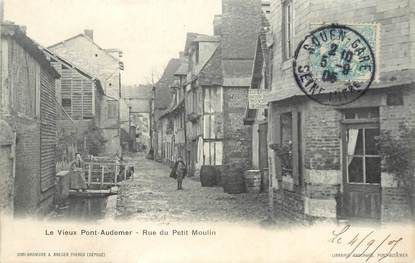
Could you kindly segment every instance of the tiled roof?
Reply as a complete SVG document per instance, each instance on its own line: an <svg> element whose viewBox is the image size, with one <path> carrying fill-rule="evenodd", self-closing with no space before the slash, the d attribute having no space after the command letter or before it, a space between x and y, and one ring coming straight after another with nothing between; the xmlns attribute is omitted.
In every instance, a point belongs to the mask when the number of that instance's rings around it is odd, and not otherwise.
<svg viewBox="0 0 415 263"><path fill-rule="evenodd" d="M194 38L192 42L219 42L221 38L218 36L214 36L201 34L197 34L195 38Z"/></svg>
<svg viewBox="0 0 415 263"><path fill-rule="evenodd" d="M43 50L49 59L51 57L54 59L58 61L62 64L65 64L71 68L75 69L78 73L88 78L94 82L98 90L101 94L104 94L104 91L100 80L96 77L77 66L53 52L46 48L43 48Z"/></svg>
<svg viewBox="0 0 415 263"><path fill-rule="evenodd" d="M225 8L222 19L223 59L235 59L248 58L253 59L254 55L257 36L261 25L261 16L262 12L260 0L223 0L225 5L232 7L230 8Z"/></svg>
<svg viewBox="0 0 415 263"><path fill-rule="evenodd" d="M252 77L251 88L258 88L261 81L264 76L262 71L264 63L266 64L266 70L265 75L266 73L265 81L268 81L270 75L268 62L267 58L269 54L267 43L267 34L269 26L270 25L264 13L262 13L262 19L261 28L258 37L256 49L256 53L254 61L253 72Z"/></svg>
<svg viewBox="0 0 415 263"><path fill-rule="evenodd" d="M198 77L200 86L201 85L222 85L223 83L222 67L221 58L221 46L219 45L216 49L211 57L205 65L200 72Z"/></svg>
<svg viewBox="0 0 415 263"><path fill-rule="evenodd" d="M110 49L104 49L99 46L96 42L87 36L83 33L81 33L67 39L54 44L48 47L48 49L53 50L57 47L57 46L62 45L66 42L69 42L74 40L78 38L81 38L85 39L91 43L99 49L105 52L106 55L116 61L118 61L118 59L114 57L114 56L110 54L109 50L112 50Z"/></svg>
<svg viewBox="0 0 415 263"><path fill-rule="evenodd" d="M177 76L182 75L187 75L188 71L188 64L187 57L184 57L182 62L180 66L176 72L173 74Z"/></svg>
<svg viewBox="0 0 415 263"><path fill-rule="evenodd" d="M186 36L186 41L185 45L184 50L185 55L187 55L191 46L191 45L193 41L197 36L198 35L197 33L189 32L188 32Z"/></svg>
<svg viewBox="0 0 415 263"><path fill-rule="evenodd" d="M172 58L168 63L160 79L156 84L155 107L158 109L164 109L168 107L170 103L172 96L171 92L170 91L170 87L173 83L175 79L174 73L178 70L181 64L182 60L178 58Z"/></svg>
<svg viewBox="0 0 415 263"><path fill-rule="evenodd" d="M262 17L261 0L223 0L222 31L222 54L223 64L224 86L232 86L237 85L250 86L253 62L255 53L258 35L261 28Z"/></svg>

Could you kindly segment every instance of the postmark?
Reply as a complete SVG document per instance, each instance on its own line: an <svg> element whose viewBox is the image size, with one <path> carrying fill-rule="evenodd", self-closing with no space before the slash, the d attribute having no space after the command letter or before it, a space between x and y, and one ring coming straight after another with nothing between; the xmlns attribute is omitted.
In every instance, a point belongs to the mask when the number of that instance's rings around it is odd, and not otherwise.
<svg viewBox="0 0 415 263"><path fill-rule="evenodd" d="M363 95L367 90L375 78L376 68L375 55L370 43L360 32L346 25L332 24L320 27L310 32L299 44L294 54L293 65L293 69L294 77L299 87L308 97L317 102L325 105L338 106L353 102Z"/></svg>

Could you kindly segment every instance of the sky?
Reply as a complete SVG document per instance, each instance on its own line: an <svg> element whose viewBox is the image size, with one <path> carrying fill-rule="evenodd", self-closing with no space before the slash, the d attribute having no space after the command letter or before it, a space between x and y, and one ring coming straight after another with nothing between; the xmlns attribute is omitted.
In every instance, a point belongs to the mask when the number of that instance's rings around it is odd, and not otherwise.
<svg viewBox="0 0 415 263"><path fill-rule="evenodd" d="M43 46L49 46L83 32L84 29L94 29L94 41L103 48L117 48L123 51L124 70L122 80L125 85L144 84L151 82L152 71L156 75L160 75L170 58L177 57L179 52L183 50L186 36L186 32L194 32L206 34L213 34L213 15L221 13L221 0L5 0L5 20L13 21L17 24L27 26L27 35Z"/></svg>

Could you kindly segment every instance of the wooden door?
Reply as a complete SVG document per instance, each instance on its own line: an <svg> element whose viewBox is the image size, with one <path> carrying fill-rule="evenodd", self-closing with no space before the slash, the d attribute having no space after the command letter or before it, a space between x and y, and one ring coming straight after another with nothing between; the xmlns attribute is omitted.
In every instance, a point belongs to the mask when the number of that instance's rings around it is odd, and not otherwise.
<svg viewBox="0 0 415 263"><path fill-rule="evenodd" d="M379 135L379 126L376 124L351 124L344 125L342 130L343 156L343 207L346 218L354 220L380 220L381 200L380 190L381 176L381 159L378 153L375 142L375 137Z"/></svg>
<svg viewBox="0 0 415 263"><path fill-rule="evenodd" d="M268 168L268 162L267 135L267 131L268 127L267 123L263 123L265 124L259 124L258 134L259 136L259 145L258 149L259 153L258 152L259 160L259 169L262 170L265 168Z"/></svg>

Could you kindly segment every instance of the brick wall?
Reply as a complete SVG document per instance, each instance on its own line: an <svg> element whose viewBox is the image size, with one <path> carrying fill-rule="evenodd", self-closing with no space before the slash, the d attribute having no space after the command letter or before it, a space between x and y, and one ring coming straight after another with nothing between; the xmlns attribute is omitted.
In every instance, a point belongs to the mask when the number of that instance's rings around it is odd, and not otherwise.
<svg viewBox="0 0 415 263"><path fill-rule="evenodd" d="M321 105L313 102L314 103L307 103L307 105L302 112L303 117L304 151L305 149L304 158L304 164L306 169L329 170L336 170L340 169L340 143L341 143L339 134L341 114L331 107Z"/></svg>
<svg viewBox="0 0 415 263"><path fill-rule="evenodd" d="M342 108L369 107L380 107L380 130L391 130L396 134L400 121L406 121L411 127L415 127L415 94L409 89L400 89L401 83L408 83L414 81L415 38L413 32L415 20L411 14L415 9L415 4L410 0L401 0L392 2L385 0L374 0L364 1L354 0L346 2L338 0L294 0L293 4L294 8L294 50L298 44L312 28L312 23L338 23L342 24L365 23L378 23L380 27L380 38L377 61L377 69L380 81L371 86L388 86L392 88L376 91L370 90L358 100ZM333 108L320 105L307 99L299 98L284 103L280 99L298 95L304 95L295 83L292 73L292 59L283 60L282 1L278 0L272 0L270 22L274 36L273 57L274 64L273 69L271 101L275 101L271 108L269 131L272 142L279 142L276 130L280 114L285 111L297 110L302 112L303 137L302 142L303 149L304 201L304 207L305 219L312 219L320 216L333 217L336 213L335 194L342 181L341 162L341 141L340 112ZM382 173L382 220L387 221L394 218L403 217L408 211L408 201L399 192L395 186L383 185L386 180ZM386 106L386 94L394 89L403 90L404 106ZM287 206L295 206L299 203L294 199L288 199L281 194L276 195L288 202ZM287 191L279 181L275 186L281 191ZM277 157L272 153L272 163L278 167ZM274 178L279 170L275 167L272 170ZM276 200L277 204L284 201Z"/></svg>
<svg viewBox="0 0 415 263"><path fill-rule="evenodd" d="M378 23L380 26L380 47L378 51L378 69L380 76L381 83L397 82L405 80L412 79L415 66L413 62L415 58L415 39L413 30L415 24L415 20L410 12L413 12L415 4L410 0L400 0L392 2L387 0L371 0L367 1L353 0L345 2L340 0L299 0L294 2L294 43L293 48L296 49L297 45L311 29L311 23L338 23L343 24L366 23ZM278 0L271 0L271 15L270 22L275 40L273 49L274 55L274 62L272 84L273 91L272 98L280 98L302 93L295 84L292 74L292 60L283 61L282 56L282 1Z"/></svg>
<svg viewBox="0 0 415 263"><path fill-rule="evenodd" d="M397 187L382 187L382 222L391 222L395 221L404 220L410 218L410 205L409 201L408 194Z"/></svg>
<svg viewBox="0 0 415 263"><path fill-rule="evenodd" d="M302 141L303 149L303 180L304 212L306 220L316 220L316 218L336 218L336 203L335 198L341 184L343 176L341 168L341 128L340 124L341 116L341 111L306 100L296 100L289 104L279 103L272 113L272 121L276 123L281 113L292 110L302 111L303 137ZM379 107L380 131L390 130L395 135L399 134L400 123L405 122L410 128L415 128L415 92L410 88L395 87L381 91L371 89L359 100L342 107L345 108L372 107ZM381 179L381 218L382 222L395 221L405 219L410 216L410 204L408 196L402 188L398 187L393 175L382 172ZM404 98L403 105L390 106L386 105L386 96L393 90L396 94L399 90ZM288 207L296 205L296 201L277 194L286 202ZM284 184L279 184L278 189L286 191L291 190ZM278 199L277 203L283 202ZM282 211L286 208L282 207Z"/></svg>
<svg viewBox="0 0 415 263"><path fill-rule="evenodd" d="M280 218L288 220L293 223L300 223L300 224L304 223L305 218L304 209L304 196L294 191L290 191L282 189L274 189L274 215L276 218Z"/></svg>
<svg viewBox="0 0 415 263"><path fill-rule="evenodd" d="M251 141L252 133L251 131L252 127L243 124L243 118L245 117L245 113L248 97L248 88L241 87L237 88L224 87L223 92L223 99L224 105L223 104L224 123L228 124L224 126L223 162L224 165L231 163L241 163L243 170L248 169L251 165L252 142Z"/></svg>
<svg viewBox="0 0 415 263"><path fill-rule="evenodd" d="M292 112L293 116L299 112L301 117L300 127L302 136L298 141L299 146L301 150L298 156L302 162L299 163L298 172L297 176L295 168L293 171L293 176L279 176L279 182L275 185L278 193L274 199L277 205L280 209L279 213L286 217L296 221L313 221L322 218L336 218L336 204L335 199L341 179L340 162L341 164L340 129L340 113L336 110L330 107L321 105L312 101L306 100L297 100L284 103L275 104L272 108L271 121L273 124L269 132L275 133L272 136L274 142L279 143L279 135L276 131L280 125L280 117L282 113ZM280 169L272 169L274 178L280 173ZM292 129L292 140L297 136L297 130ZM273 153L271 158L277 158ZM297 160L293 157L293 163Z"/></svg>
<svg viewBox="0 0 415 263"><path fill-rule="evenodd" d="M13 150L14 138L13 132L10 126L4 121L0 119L0 172L1 170L0 178L0 213L5 213L10 214L13 210L14 183L13 168L14 158L12 150Z"/></svg>

